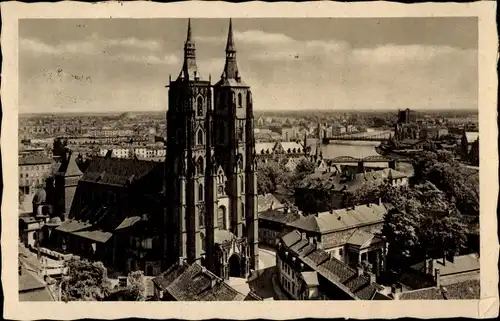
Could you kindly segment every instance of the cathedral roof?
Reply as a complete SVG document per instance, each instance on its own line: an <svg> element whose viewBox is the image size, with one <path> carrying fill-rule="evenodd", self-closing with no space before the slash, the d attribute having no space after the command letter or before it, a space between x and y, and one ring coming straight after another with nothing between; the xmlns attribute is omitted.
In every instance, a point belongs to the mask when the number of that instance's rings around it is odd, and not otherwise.
<svg viewBox="0 0 500 321"><path fill-rule="evenodd" d="M183 66L178 78L180 80L189 80L193 81L199 79L200 75L198 69L196 61L196 48L195 43L192 37L192 33L191 22L189 18L188 23L188 27L186 39L184 47L184 59Z"/></svg>
<svg viewBox="0 0 500 321"><path fill-rule="evenodd" d="M97 157L90 162L89 166L81 179L82 181L101 184L119 186L125 187L139 180L160 167L162 163L157 162L129 159Z"/></svg>

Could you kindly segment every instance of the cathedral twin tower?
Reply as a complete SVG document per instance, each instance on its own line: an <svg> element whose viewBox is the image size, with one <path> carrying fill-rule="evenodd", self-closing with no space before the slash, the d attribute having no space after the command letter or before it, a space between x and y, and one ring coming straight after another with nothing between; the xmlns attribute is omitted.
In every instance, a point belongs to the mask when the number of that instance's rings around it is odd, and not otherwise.
<svg viewBox="0 0 500 321"><path fill-rule="evenodd" d="M258 269L258 230L256 174L252 95L249 86L243 82L238 71L231 19L230 21L226 49L226 61L220 80L213 86L210 81L203 80L198 70L196 60L196 50L189 21L186 41L184 47L184 60L181 72L176 80L170 80L167 117L167 146L165 166L165 190L166 206L164 220L164 265L168 267L183 259L189 263L198 262L222 278L247 276L251 269Z"/></svg>

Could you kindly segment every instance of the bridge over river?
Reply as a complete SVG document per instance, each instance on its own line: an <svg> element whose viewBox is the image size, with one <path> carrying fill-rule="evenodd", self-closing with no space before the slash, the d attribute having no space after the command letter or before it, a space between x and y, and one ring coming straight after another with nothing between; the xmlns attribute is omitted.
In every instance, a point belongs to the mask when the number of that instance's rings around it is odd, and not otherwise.
<svg viewBox="0 0 500 321"><path fill-rule="evenodd" d="M374 163L397 162L403 162L410 163L413 161L409 158L397 157L390 157L378 155L371 155L373 156L362 157L356 158L358 157L346 156L340 156L332 158L324 158L327 162L332 163L338 164L343 163L361 163L359 162L368 163Z"/></svg>
<svg viewBox="0 0 500 321"><path fill-rule="evenodd" d="M333 141L373 141L377 142L387 141L393 133L393 132L389 130L383 131L369 131L360 133L348 134L332 135L334 136L324 137L322 140L325 145Z"/></svg>

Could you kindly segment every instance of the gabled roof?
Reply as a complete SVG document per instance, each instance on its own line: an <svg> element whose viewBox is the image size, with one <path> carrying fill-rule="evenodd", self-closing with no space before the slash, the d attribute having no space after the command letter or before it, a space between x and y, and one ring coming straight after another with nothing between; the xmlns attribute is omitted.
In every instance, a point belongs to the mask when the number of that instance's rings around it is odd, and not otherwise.
<svg viewBox="0 0 500 321"><path fill-rule="evenodd" d="M380 285L371 282L370 277L364 274L360 274L354 269L334 257L331 257L326 251L316 248L316 245L310 243L305 239L300 238L300 234L295 230L281 237L282 245L297 258L307 265L318 275L323 276L317 280L321 291L321 287L329 287L333 285L343 291L354 299L371 300L375 297L375 294L383 289ZM307 282L315 283L311 278L314 275L306 274L307 279L302 277Z"/></svg>
<svg viewBox="0 0 500 321"><path fill-rule="evenodd" d="M197 263L190 265L186 263L182 263L173 266L159 276L153 279L153 283L163 291L168 292L176 301L244 301L247 297L230 286L221 279ZM258 296L254 295L254 299Z"/></svg>
<svg viewBox="0 0 500 321"><path fill-rule="evenodd" d="M284 208L284 206L272 193L268 193L264 195L258 195L258 200L257 198L258 204L258 211L259 213L265 211L270 210L272 205L273 209L279 209Z"/></svg>
<svg viewBox="0 0 500 321"><path fill-rule="evenodd" d="M139 180L147 175L157 168L161 166L162 163L132 159L97 157L90 161L90 163L81 180L87 182L119 186L127 186Z"/></svg>
<svg viewBox="0 0 500 321"><path fill-rule="evenodd" d="M259 220L264 220L284 224L295 221L296 220L300 218L300 215L294 212L292 212L286 213L282 211L272 210L266 210L268 211L261 212L258 216Z"/></svg>
<svg viewBox="0 0 500 321"><path fill-rule="evenodd" d="M317 215L310 215L302 217L297 220L287 224L288 226L305 231L324 233L349 229L360 226L375 224L383 221L385 215L388 211L384 205L371 204L367 205L356 206L352 209L345 209L335 210L331 212L324 212Z"/></svg>

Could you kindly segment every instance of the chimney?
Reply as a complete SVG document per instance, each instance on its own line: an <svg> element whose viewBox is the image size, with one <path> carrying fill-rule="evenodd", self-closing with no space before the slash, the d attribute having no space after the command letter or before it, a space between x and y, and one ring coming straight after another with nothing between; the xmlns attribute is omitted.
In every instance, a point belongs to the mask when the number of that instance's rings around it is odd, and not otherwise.
<svg viewBox="0 0 500 321"><path fill-rule="evenodd" d="M440 285L440 270L441 269L437 268L435 270L435 279L436 287L438 287L439 289Z"/></svg>
<svg viewBox="0 0 500 321"><path fill-rule="evenodd" d="M378 199L378 205L381 206L383 205L382 200L382 199L380 196Z"/></svg>
<svg viewBox="0 0 500 321"><path fill-rule="evenodd" d="M270 208L268 209L273 210L274 206L274 201L275 200L271 201Z"/></svg>
<svg viewBox="0 0 500 321"><path fill-rule="evenodd" d="M178 265L181 266L183 266L185 261L184 258L185 257L179 257L178 261Z"/></svg>
<svg viewBox="0 0 500 321"><path fill-rule="evenodd" d="M357 274L358 276L362 276L364 274L364 270L362 266L358 266L357 269Z"/></svg>
<svg viewBox="0 0 500 321"><path fill-rule="evenodd" d="M374 273L370 272L366 272L366 275L369 279L371 284L372 283L376 283L376 275Z"/></svg>
<svg viewBox="0 0 500 321"><path fill-rule="evenodd" d="M218 281L217 277L212 277L214 278L211 278L210 282L210 286L212 289L217 285Z"/></svg>
<svg viewBox="0 0 500 321"><path fill-rule="evenodd" d="M301 234L301 238L305 240L307 240L307 237L305 232L302 232Z"/></svg>

